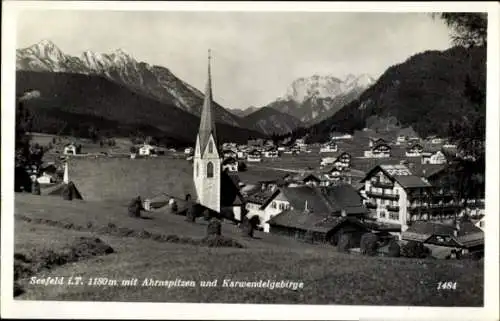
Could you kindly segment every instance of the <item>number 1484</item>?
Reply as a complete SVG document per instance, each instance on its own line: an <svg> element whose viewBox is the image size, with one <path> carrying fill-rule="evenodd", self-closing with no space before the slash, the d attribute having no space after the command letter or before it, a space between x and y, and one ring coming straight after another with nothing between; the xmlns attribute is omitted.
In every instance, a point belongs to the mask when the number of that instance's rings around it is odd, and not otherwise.
<svg viewBox="0 0 500 321"><path fill-rule="evenodd" d="M437 290L456 290L457 284L457 282L438 282Z"/></svg>

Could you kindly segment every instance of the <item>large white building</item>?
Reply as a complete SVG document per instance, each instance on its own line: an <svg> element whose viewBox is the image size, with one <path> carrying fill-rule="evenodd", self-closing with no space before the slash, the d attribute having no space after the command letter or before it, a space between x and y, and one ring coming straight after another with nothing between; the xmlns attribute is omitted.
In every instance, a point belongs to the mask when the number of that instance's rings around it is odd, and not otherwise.
<svg viewBox="0 0 500 321"><path fill-rule="evenodd" d="M364 184L362 192L366 199L364 204L371 211L371 216L379 222L393 225L398 227L402 233L406 230L411 222L418 221L439 220L452 217L459 206L455 202L452 198L444 194L435 193L435 187L424 177L412 172L409 168L404 165L378 165L369 172L361 182Z"/></svg>

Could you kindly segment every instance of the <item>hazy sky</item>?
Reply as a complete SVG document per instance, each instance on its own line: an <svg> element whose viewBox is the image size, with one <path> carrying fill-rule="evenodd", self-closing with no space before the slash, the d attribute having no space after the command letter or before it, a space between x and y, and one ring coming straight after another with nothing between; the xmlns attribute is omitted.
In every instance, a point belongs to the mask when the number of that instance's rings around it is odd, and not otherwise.
<svg viewBox="0 0 500 321"><path fill-rule="evenodd" d="M167 67L177 76L198 88L203 90L206 79L207 50L211 47L213 54L213 65L212 70L214 99L227 108L245 108L251 105L262 106L284 94L289 84L296 78L316 74L331 74L341 78L350 73L356 74L365 73L378 77L390 66L404 61L413 54L427 50L442 50L450 47L449 32L441 20L433 20L427 13L330 13L214 12L129 12L91 11L25 11L18 18L18 48L27 47L43 39L50 39L65 53L79 55L86 50L107 53L121 47L138 60Z"/></svg>

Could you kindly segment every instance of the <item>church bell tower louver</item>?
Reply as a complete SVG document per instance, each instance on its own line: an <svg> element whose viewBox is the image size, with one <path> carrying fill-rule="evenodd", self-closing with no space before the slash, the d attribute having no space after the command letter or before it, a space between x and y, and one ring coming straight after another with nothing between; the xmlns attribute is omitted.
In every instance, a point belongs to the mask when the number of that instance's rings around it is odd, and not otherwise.
<svg viewBox="0 0 500 321"><path fill-rule="evenodd" d="M212 106L213 99L212 96L211 71L211 54L209 49L208 56L208 78L206 86L199 129L196 140L195 152L193 160L193 178L197 196L200 204L217 212L220 212L221 198L221 160L217 142L215 122L215 117Z"/></svg>

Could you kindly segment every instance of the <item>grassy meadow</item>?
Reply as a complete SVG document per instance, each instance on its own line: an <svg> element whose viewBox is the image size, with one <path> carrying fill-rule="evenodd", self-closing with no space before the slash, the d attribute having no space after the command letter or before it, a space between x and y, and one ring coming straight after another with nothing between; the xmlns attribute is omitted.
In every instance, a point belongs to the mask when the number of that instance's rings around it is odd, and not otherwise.
<svg viewBox="0 0 500 321"><path fill-rule="evenodd" d="M210 247L169 241L172 234L184 238L200 239L204 237L207 223L201 219L189 224L181 217L161 210L147 213L140 219L128 217L124 204L102 201L65 201L58 197L17 194L15 202L15 254L33 257L48 247L57 252L77 238L84 236L97 237L114 249L113 253L85 258L39 271L35 276L80 276L84 279L102 277L119 281L134 278L139 280L138 286L89 286L39 285L29 284L28 277L18 280L25 292L16 298L23 300L77 300L166 302L260 303L264 304L279 303L324 304L468 306L481 306L483 302L483 268L479 262L426 260L367 257L338 253L332 246L307 244L283 237L257 232L252 239L243 236L233 223L222 223L222 235L242 244L243 248L223 247ZM288 280L305 283L303 289L230 288L221 286L224 279L257 281L262 280ZM140 286L144 278L168 280L218 281L218 286L209 288L197 286L191 288ZM437 291L437 283L444 280L457 281L457 291Z"/></svg>

